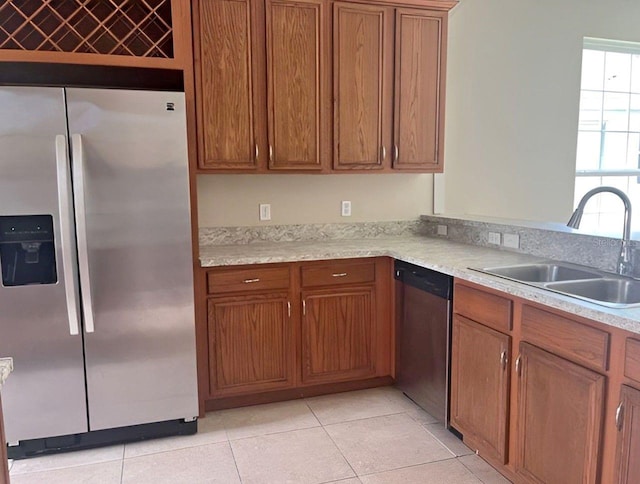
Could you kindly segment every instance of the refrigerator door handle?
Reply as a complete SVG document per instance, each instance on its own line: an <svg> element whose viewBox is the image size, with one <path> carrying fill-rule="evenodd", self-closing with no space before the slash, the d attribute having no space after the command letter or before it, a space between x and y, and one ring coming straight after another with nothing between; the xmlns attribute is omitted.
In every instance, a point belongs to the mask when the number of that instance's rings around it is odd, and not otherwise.
<svg viewBox="0 0 640 484"><path fill-rule="evenodd" d="M62 259L62 266L64 278L66 302L70 335L79 335L78 287L75 270L73 247L73 238L71 192L71 184L67 152L67 138L63 135L57 135L55 139L56 169L57 174L58 200L60 216L60 235Z"/></svg>
<svg viewBox="0 0 640 484"><path fill-rule="evenodd" d="M86 333L92 333L95 331L90 274L89 270L87 237L85 195L84 160L84 155L82 143L82 138L80 134L71 135L73 175L75 193L75 205L76 228L78 251L78 262L81 287L82 287L81 296Z"/></svg>

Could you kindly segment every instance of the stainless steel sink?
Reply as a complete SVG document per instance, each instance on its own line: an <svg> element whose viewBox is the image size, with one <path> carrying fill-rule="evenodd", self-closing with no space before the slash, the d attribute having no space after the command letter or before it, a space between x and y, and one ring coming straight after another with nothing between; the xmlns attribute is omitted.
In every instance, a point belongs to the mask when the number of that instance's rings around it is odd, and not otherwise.
<svg viewBox="0 0 640 484"><path fill-rule="evenodd" d="M548 289L606 305L610 307L618 307L623 308L640 305L640 281L623 278L603 278L601 279L551 283L544 286Z"/></svg>
<svg viewBox="0 0 640 484"><path fill-rule="evenodd" d="M618 308L640 307L640 280L608 273L589 268L556 262L542 262L538 263L514 265L474 269L483 272L559 293L609 307Z"/></svg>
<svg viewBox="0 0 640 484"><path fill-rule="evenodd" d="M534 264L507 266L487 268L483 269L484 272L524 282L545 283L549 282L590 279L599 278L603 277L600 273L572 267L555 263L540 263Z"/></svg>

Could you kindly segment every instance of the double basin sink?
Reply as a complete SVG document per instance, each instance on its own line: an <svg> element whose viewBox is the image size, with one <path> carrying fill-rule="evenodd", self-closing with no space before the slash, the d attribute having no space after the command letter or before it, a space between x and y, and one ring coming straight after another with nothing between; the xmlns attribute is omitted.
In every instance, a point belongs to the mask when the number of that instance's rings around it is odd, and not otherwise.
<svg viewBox="0 0 640 484"><path fill-rule="evenodd" d="M640 306L640 281L630 278L569 264L554 262L543 262L539 263L526 264L475 269L488 274L531 285L612 308L627 308Z"/></svg>

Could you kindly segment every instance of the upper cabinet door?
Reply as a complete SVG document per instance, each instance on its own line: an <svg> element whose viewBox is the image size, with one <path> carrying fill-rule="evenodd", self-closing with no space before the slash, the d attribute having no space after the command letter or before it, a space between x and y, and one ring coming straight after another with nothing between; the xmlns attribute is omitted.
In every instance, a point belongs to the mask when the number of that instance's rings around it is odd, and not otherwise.
<svg viewBox="0 0 640 484"><path fill-rule="evenodd" d="M267 74L269 119L269 169L322 170L323 159L327 158L325 151L328 115L326 107L329 81L327 66L326 5L323 1L306 0L293 2L276 0L267 0L266 5L268 70Z"/></svg>
<svg viewBox="0 0 640 484"><path fill-rule="evenodd" d="M396 22L394 118L394 168L399 170L443 172L443 149L445 65L445 49L443 45L446 38L446 12L424 11L412 9L396 9Z"/></svg>
<svg viewBox="0 0 640 484"><path fill-rule="evenodd" d="M391 129L393 82L393 8L336 2L334 6L333 18L334 86L334 169L379 169L390 165L391 153Z"/></svg>
<svg viewBox="0 0 640 484"><path fill-rule="evenodd" d="M198 4L196 30L196 55L198 102L198 134L200 167L237 170L252 170L257 168L261 159L266 160L266 119L265 112L264 47L260 48L259 38L264 35L263 24L264 14L263 3L258 0L200 0Z"/></svg>

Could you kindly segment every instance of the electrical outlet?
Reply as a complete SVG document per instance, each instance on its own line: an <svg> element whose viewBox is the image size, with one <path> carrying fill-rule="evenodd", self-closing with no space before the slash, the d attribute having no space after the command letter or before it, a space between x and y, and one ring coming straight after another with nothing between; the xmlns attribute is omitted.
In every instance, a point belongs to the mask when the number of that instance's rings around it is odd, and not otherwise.
<svg viewBox="0 0 640 484"><path fill-rule="evenodd" d="M489 232L488 235L488 242L489 244L500 245L501 243L501 233L499 232Z"/></svg>
<svg viewBox="0 0 640 484"><path fill-rule="evenodd" d="M343 217L347 217L351 216L351 201L342 201L341 204L341 214Z"/></svg>
<svg viewBox="0 0 640 484"><path fill-rule="evenodd" d="M262 221L267 221L271 220L271 208L270 204L260 204L259 207L259 220Z"/></svg>
<svg viewBox="0 0 640 484"><path fill-rule="evenodd" d="M447 225L437 225L437 235L444 236L446 236L448 232L448 228Z"/></svg>
<svg viewBox="0 0 640 484"><path fill-rule="evenodd" d="M519 245L520 239L518 234L509 234L505 233L503 236L503 245L506 247L510 248L519 249Z"/></svg>

